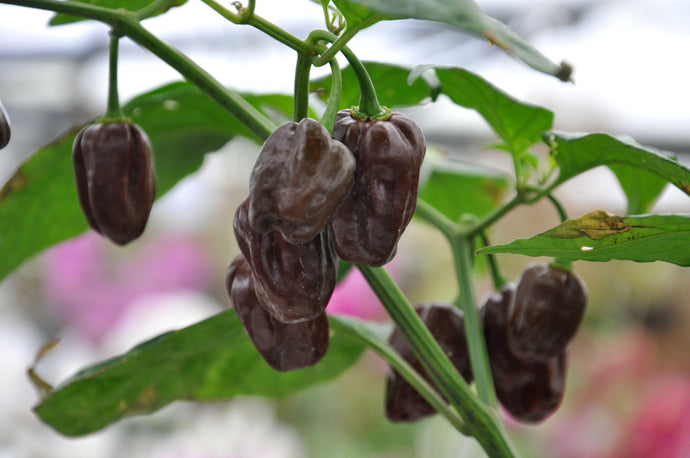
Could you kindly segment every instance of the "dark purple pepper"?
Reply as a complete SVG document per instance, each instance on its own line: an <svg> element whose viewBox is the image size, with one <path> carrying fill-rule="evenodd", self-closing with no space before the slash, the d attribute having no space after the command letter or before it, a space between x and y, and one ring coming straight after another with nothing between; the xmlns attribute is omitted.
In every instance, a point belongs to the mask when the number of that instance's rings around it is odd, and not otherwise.
<svg viewBox="0 0 690 458"><path fill-rule="evenodd" d="M331 138L329 132L318 122L307 117L298 122L287 122L278 127L264 143L251 175L250 186L249 223L254 230L262 234L277 229L289 243L300 244L308 242L313 239L324 229L335 210L349 193L354 181L355 160L351 152L341 143Z"/></svg>
<svg viewBox="0 0 690 458"><path fill-rule="evenodd" d="M395 254L398 241L415 211L420 168L426 149L424 136L420 129L413 121L399 113L393 112L389 119L384 121L362 121L351 116L350 110L342 110L337 114L332 136L347 146L353 154L357 163L354 186L334 215L331 224L335 249L340 257L345 261L373 266L380 266L390 261Z"/></svg>
<svg viewBox="0 0 690 458"><path fill-rule="evenodd" d="M288 323L314 319L324 311L335 287L337 270L337 258L331 244L330 235L327 227L312 240L306 243L297 245L289 243L278 231L261 234L251 228L248 218L249 198L241 203L236 212L234 220L234 233L240 249L252 269L256 285L256 293L261 303L272 316L281 321Z"/></svg>
<svg viewBox="0 0 690 458"><path fill-rule="evenodd" d="M563 352L576 333L583 318L587 301L587 293L583 281L573 272L549 264L531 264L525 269L517 283L515 295L509 312L508 335L508 342L513 352L523 359L544 362Z"/></svg>
<svg viewBox="0 0 690 458"><path fill-rule="evenodd" d="M472 376L467 345L464 329L462 312L456 307L440 303L415 305L415 310L432 335L458 371L469 384L472 380ZM412 422L436 413L435 409L397 372L391 368L387 377L385 407L386 415L391 422ZM396 328L388 340L391 346L421 375L431 384L430 378L400 332Z"/></svg>
<svg viewBox="0 0 690 458"><path fill-rule="evenodd" d="M544 420L561 405L565 389L565 376L567 360L565 351L545 362L534 362L521 359L512 352L507 340L507 317L511 300L515 292L514 285L509 285L500 292L495 292L486 297L480 312L492 376L498 400L515 420L527 423L537 423Z"/></svg>
<svg viewBox="0 0 690 458"><path fill-rule="evenodd" d="M73 163L78 197L87 221L92 228L119 245L124 245L140 236L145 229L154 200L156 187L153 157L149 140L143 130L134 124L122 122L92 124L85 127L78 133L73 146Z"/></svg>
<svg viewBox="0 0 690 458"><path fill-rule="evenodd" d="M228 270L226 277L227 292L245 330L264 360L274 369L285 372L312 366L319 362L327 352L329 340L329 327L327 315L323 312L313 319L296 323L284 323L275 319L262 307L257 298L252 271L242 255L236 257Z"/></svg>

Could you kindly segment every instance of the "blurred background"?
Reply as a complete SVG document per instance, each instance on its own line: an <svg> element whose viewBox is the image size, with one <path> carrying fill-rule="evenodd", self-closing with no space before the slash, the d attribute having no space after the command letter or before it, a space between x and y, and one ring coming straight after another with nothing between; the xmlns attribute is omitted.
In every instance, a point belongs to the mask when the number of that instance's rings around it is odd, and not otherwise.
<svg viewBox="0 0 690 458"><path fill-rule="evenodd" d="M0 285L0 457L483 457L474 441L458 435L438 417L412 425L394 425L385 421L382 408L386 365L369 353L339 380L276 402L251 397L218 404L175 403L150 416L127 419L87 438L65 439L40 423L30 411L39 398L25 373L42 345L56 337L62 342L42 359L36 371L49 382L56 384L84 366L125 351L146 338L194 323L229 306L223 286L225 270L238 251L231 230L233 211L247 193L249 173L259 147L240 138L207 157L204 165L156 203L145 236L125 248L117 248L90 232L53 248L26 263ZM690 166L690 91L686 83L690 69L690 4L684 0L510 0L479 0L482 10L506 23L554 61L566 60L574 66L574 85L535 72L483 41L446 27L415 21L382 22L356 36L349 46L362 59L410 65L431 64L459 66L474 71L513 96L555 111L555 129L629 135L642 144L676 152L682 163ZM511 434L523 456L564 457L689 457L690 445L690 271L670 264L576 263L576 269L588 285L590 300L584 324L572 345L565 401L559 411L539 426L521 426L507 419ZM0 182L4 183L26 157L69 127L104 113L107 87L107 27L93 23L47 28L50 13L0 4L0 96L12 120L12 140L0 155ZM149 29L182 50L226 84L241 91L291 93L295 54L254 29L230 24L199 2L192 2L146 22ZM410 224L390 269L412 302L453 299L455 292L452 262L443 238L423 223ZM407 111L422 127L429 143L452 155L509 171L508 156L481 148L494 137L476 113L441 101ZM601 167L571 181L557 192L572 217L597 209L624 214L627 204L611 172ZM126 39L121 43L120 88L122 101L181 76ZM256 12L301 38L323 25L319 6L308 1L259 0ZM517 209L498 224L492 236L495 243L528 236L557 224L558 218L549 204ZM337 290L328 310L386 322L387 318L361 278L352 275ZM658 212L690 212L690 201L676 189L668 187L654 209ZM532 258L504 255L499 258L507 277L515 280ZM488 278L477 277L477 301L491 289Z"/></svg>

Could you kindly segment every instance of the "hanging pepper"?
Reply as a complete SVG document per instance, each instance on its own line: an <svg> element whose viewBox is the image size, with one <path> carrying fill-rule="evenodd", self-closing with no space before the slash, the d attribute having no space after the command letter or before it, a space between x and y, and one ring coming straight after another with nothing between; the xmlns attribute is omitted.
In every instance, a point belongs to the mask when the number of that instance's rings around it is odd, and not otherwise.
<svg viewBox="0 0 690 458"><path fill-rule="evenodd" d="M342 260L374 266L380 266L391 260L395 254L398 241L415 211L420 167L425 153L425 139L420 129L413 121L399 113L393 112L387 120L377 121L355 119L349 110L342 110L337 114L332 136L347 146L353 154L357 163L354 186L334 215L331 224L335 249Z"/></svg>
<svg viewBox="0 0 690 458"><path fill-rule="evenodd" d="M276 319L261 306L257 297L253 275L250 267L242 255L238 255L227 270L226 283L227 292L245 330L264 360L276 370L285 372L312 366L319 362L327 352L329 340L329 326L326 314L322 312L313 319L296 323L284 323Z"/></svg>
<svg viewBox="0 0 690 458"><path fill-rule="evenodd" d="M331 216L351 189L354 181L355 160L351 152L341 143L332 139L328 131L318 122L308 117L298 122L287 122L278 127L264 143L251 175L250 184L249 223L256 232L264 233L274 230L279 231L288 242L295 244L306 243L313 239L323 230Z"/></svg>
<svg viewBox="0 0 690 458"><path fill-rule="evenodd" d="M576 273L551 265L536 262L526 268L517 283L515 295L511 308L508 326L508 341L514 353L523 359L544 362L561 353L575 334L583 318L587 301L587 293L583 282Z"/></svg>
<svg viewBox="0 0 690 458"><path fill-rule="evenodd" d="M429 331L450 359L454 366L469 384L473 379L470 365L468 349L464 329L462 312L456 307L440 303L418 304L414 308ZM396 371L391 369L387 377L385 409L387 418L394 422L412 422L436 413L435 409L401 376ZM388 340L392 347L421 375L431 383L428 375L400 332L396 328Z"/></svg>
<svg viewBox="0 0 690 458"><path fill-rule="evenodd" d="M567 360L565 350L544 362L524 360L512 352L507 339L507 329L510 304L516 291L514 285L510 284L503 288L501 292L493 292L484 301L480 313L490 366L498 400L515 420L527 423L537 423L544 420L561 405L565 389L565 376Z"/></svg>
<svg viewBox="0 0 690 458"><path fill-rule="evenodd" d="M72 156L78 197L88 223L92 228L119 245L124 245L140 236L146 226L155 196L156 189L153 157L149 140L143 130L135 124L124 122L109 122L88 125L79 132L74 143Z"/></svg>
<svg viewBox="0 0 690 458"><path fill-rule="evenodd" d="M313 239L306 243L297 245L289 243L279 232L275 231L263 234L254 231L249 224L249 198L246 198L237 209L234 220L234 233L240 249L250 266L256 283L256 293L261 303L268 312L277 319L286 323L310 320L321 314L327 305L335 286L337 270L337 257L332 247L328 228L324 229Z"/></svg>

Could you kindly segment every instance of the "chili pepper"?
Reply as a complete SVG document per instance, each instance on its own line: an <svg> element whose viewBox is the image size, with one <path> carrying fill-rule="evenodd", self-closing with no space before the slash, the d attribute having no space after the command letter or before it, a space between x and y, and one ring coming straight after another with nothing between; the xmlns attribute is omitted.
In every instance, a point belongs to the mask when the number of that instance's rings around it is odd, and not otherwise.
<svg viewBox="0 0 690 458"><path fill-rule="evenodd" d="M261 234L252 229L248 221L249 198L246 198L237 209L234 220L234 233L240 249L252 269L256 285L256 292L260 302L272 316L283 322L295 322L313 319L323 312L334 290L337 272L337 257L332 247L328 228L323 229L314 239L306 243L297 245L289 243L278 231Z"/></svg>
<svg viewBox="0 0 690 458"><path fill-rule="evenodd" d="M250 267L241 254L234 259L227 272L226 279L227 292L244 328L252 342L266 362L276 370L285 372L312 366L319 362L327 352L329 340L329 326L326 314L322 312L313 319L296 323L284 323L277 320L262 307L257 297L253 275Z"/></svg>
<svg viewBox="0 0 690 458"><path fill-rule="evenodd" d="M139 237L145 228L155 196L156 185L153 158L150 143L144 131L136 125L128 122L94 123L85 127L78 133L73 146L73 163L78 197L87 220L91 227L117 244L123 245Z"/></svg>
<svg viewBox="0 0 690 458"><path fill-rule="evenodd" d="M549 264L532 264L525 269L517 283L516 292L511 307L508 328L508 342L514 353L524 359L544 362L561 353L575 334L583 318L587 299L587 293L583 281L573 272Z"/></svg>
<svg viewBox="0 0 690 458"><path fill-rule="evenodd" d="M254 230L261 233L278 230L288 242L295 244L305 243L315 238L325 227L335 210L350 191L354 180L355 161L351 152L341 143L332 139L328 131L318 122L305 117L299 123L293 122L284 123L275 130L263 145L252 172L250 180L249 223Z"/></svg>
<svg viewBox="0 0 690 458"><path fill-rule="evenodd" d="M0 100L0 149L4 148L9 143L11 134L10 123L8 115Z"/></svg>
<svg viewBox="0 0 690 458"><path fill-rule="evenodd" d="M567 360L565 350L545 362L538 362L523 360L513 353L507 339L508 314L511 301L515 293L515 285L508 285L500 292L495 292L486 297L480 312L489 361L497 397L506 410L517 420L528 423L536 423L544 420L558 408L562 401L565 389L565 375Z"/></svg>
<svg viewBox="0 0 690 458"><path fill-rule="evenodd" d="M469 384L472 380L472 375L466 338L464 328L462 312L456 307L436 302L429 304L421 304L414 306L415 310L427 328L456 368ZM412 422L436 413L434 408L395 370L391 369L387 378L385 408L387 417L394 422ZM430 378L400 332L396 328L388 340L391 345L421 376L431 383Z"/></svg>
<svg viewBox="0 0 690 458"><path fill-rule="evenodd" d="M337 114L332 136L347 146L353 154L357 163L354 186L334 215L331 224L335 249L343 260L375 266L383 265L392 259L395 254L398 241L415 211L420 168L425 152L425 139L420 129L413 121L399 113L393 112L387 121L365 121L353 118L348 110L342 110Z"/></svg>

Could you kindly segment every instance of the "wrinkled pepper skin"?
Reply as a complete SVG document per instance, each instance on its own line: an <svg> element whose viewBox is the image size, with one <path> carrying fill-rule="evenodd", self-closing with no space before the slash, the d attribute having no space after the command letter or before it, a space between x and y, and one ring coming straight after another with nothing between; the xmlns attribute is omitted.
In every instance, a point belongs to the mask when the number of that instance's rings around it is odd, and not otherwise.
<svg viewBox="0 0 690 458"><path fill-rule="evenodd" d="M473 378L470 365L468 349L464 329L462 312L456 307L441 303L415 305L415 310L447 356L466 381L470 384ZM385 411L388 419L393 422L413 422L436 413L435 409L401 376L395 370L391 369L388 375L386 385ZM400 332L396 328L389 339L391 346L419 373L431 384L430 378Z"/></svg>
<svg viewBox="0 0 690 458"><path fill-rule="evenodd" d="M11 134L10 123L8 115L1 102L0 103L0 149L4 148L9 143Z"/></svg>
<svg viewBox="0 0 690 458"><path fill-rule="evenodd" d="M73 145L73 152L72 156L78 197L87 221L91 227L117 244L124 245L140 236L145 229L155 197L156 184L153 157L150 143L144 131L135 124L122 122L92 124L83 128L78 134Z"/></svg>
<svg viewBox="0 0 690 458"><path fill-rule="evenodd" d="M304 244L296 245L290 243L277 231L261 234L251 228L248 217L249 197L240 204L235 214L234 223L234 233L241 252L247 260L254 275L257 296L264 307L273 317L282 322L289 323L315 319L326 307L335 287L338 259L332 247L328 228L324 229L312 240Z"/></svg>
<svg viewBox="0 0 690 458"><path fill-rule="evenodd" d="M349 149L339 142L332 139L330 134L319 122L305 117L299 123L293 122L284 123L275 130L263 145L251 175L250 186L249 223L254 230L261 233L277 230L292 244L301 244L311 241L324 229L335 210L349 193L354 182L355 160Z"/></svg>
<svg viewBox="0 0 690 458"><path fill-rule="evenodd" d="M565 389L565 376L567 360L565 351L545 362L523 361L511 351L507 338L508 313L511 301L515 293L515 285L509 285L500 292L495 292L486 297L480 311L480 315L487 347L489 361L497 397L500 402L513 418L523 423L539 423L557 410L562 401Z"/></svg>
<svg viewBox="0 0 690 458"><path fill-rule="evenodd" d="M312 366L319 362L327 352L329 341L329 323L324 311L314 319L297 323L283 323L275 319L261 306L256 295L255 285L251 269L243 256L238 255L227 270L226 281L227 292L245 330L264 360L274 369L284 372Z"/></svg>
<svg viewBox="0 0 690 458"><path fill-rule="evenodd" d="M353 118L348 110L342 110L337 114L332 136L347 146L353 154L357 163L354 186L334 215L331 224L335 248L339 256L346 261L374 266L384 265L392 259L396 251L398 240L412 217L416 204L420 167L426 151L425 139L421 130L413 121L399 113L394 112L387 121L364 121Z"/></svg>
<svg viewBox="0 0 690 458"><path fill-rule="evenodd" d="M584 315L587 298L586 288L579 276L573 272L547 264L537 263L527 266L517 283L516 291L511 307L508 328L508 341L514 353L524 359L545 362L562 352L576 333Z"/></svg>

